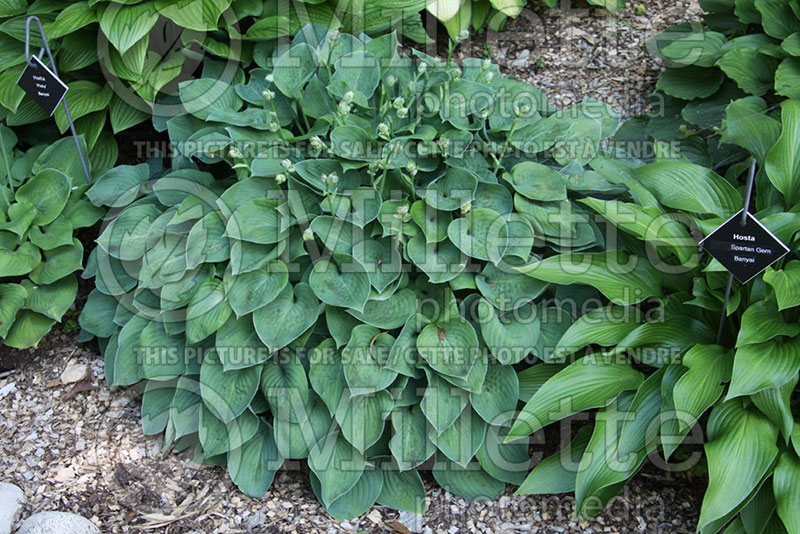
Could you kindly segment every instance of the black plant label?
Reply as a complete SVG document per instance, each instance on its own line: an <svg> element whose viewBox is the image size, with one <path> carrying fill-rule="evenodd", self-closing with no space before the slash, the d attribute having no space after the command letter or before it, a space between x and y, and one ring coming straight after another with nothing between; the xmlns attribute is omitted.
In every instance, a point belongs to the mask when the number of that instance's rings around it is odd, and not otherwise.
<svg viewBox="0 0 800 534"><path fill-rule="evenodd" d="M31 56L33 65L29 64L27 65L17 83L48 115L52 115L64 97L68 89L67 85L61 80L36 56Z"/></svg>
<svg viewBox="0 0 800 534"><path fill-rule="evenodd" d="M746 283L759 274L790 251L788 247L762 224L758 219L748 212L743 222L741 210L708 236L699 245L716 259L738 280L742 283Z"/></svg>

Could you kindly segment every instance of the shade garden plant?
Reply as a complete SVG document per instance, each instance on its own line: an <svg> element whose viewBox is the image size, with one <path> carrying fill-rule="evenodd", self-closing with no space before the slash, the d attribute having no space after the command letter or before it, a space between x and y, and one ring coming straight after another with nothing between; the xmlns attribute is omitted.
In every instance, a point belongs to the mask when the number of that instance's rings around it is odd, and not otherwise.
<svg viewBox="0 0 800 534"><path fill-rule="evenodd" d="M106 211L92 205L84 195L88 187L82 169L74 158L75 147L71 138L49 145L41 144L23 151L18 148L18 139L12 130L0 123L0 339L3 345L15 348L35 347L73 305L78 291L77 272L83 269L83 245L76 235L80 229L93 226Z"/></svg>
<svg viewBox="0 0 800 534"><path fill-rule="evenodd" d="M575 197L589 192L612 193L620 188L583 165L617 127L620 119L604 104L592 101L555 113L538 89L502 76L489 61L465 60L463 68L416 52L414 58L400 54L394 33L373 40L309 25L274 55L274 67L239 71L220 97L196 106L197 94L214 81L203 78L180 85L188 113L165 122L175 152L168 170L155 163L118 167L101 176L87 193L93 204L111 209L85 272L96 284L79 319L82 327L100 340L110 385L144 384L142 411L144 432L165 435L164 447L193 448L199 460L226 466L234 482L249 496L263 495L284 459L307 459L312 487L330 514L341 520L359 515L376 502L398 509L422 512L425 492L417 469L425 463L441 486L468 499L496 499L508 482L520 483L529 469L528 445L504 443L521 392L517 370L527 367L573 319L547 297L571 298L571 289L538 281L516 270L531 260L569 251L602 256L604 235Z"/></svg>

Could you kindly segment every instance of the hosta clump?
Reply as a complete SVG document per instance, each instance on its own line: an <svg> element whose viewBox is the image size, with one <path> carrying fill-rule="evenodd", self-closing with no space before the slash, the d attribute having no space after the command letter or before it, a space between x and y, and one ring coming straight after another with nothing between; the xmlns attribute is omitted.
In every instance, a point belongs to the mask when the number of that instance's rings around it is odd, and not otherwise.
<svg viewBox="0 0 800 534"><path fill-rule="evenodd" d="M425 464L444 488L469 499L490 499L526 476L529 460L526 444L503 444L520 392L516 371L543 353L573 319L549 297L587 299L599 293L552 286L517 272L525 263L560 252L581 251L591 258L604 246L602 232L575 197L589 192L611 194L621 190L606 179L614 170L585 168L620 121L606 106L592 100L555 114L538 89L501 76L496 65L468 59L461 68L418 53L416 59L399 55L396 35L370 39L308 26L288 46L277 49L269 67L237 72L234 86L203 78L180 85L188 113L165 124L175 150L169 171L156 164L119 167L102 176L87 194L96 204L113 208L86 270L98 283L81 316L81 326L100 339L110 385L144 383L143 424L145 434L165 433L165 447L194 448L199 459L227 466L234 482L248 495L264 494L285 459L307 459L315 492L334 518L354 517L376 503L419 513L424 507L424 488L416 470Z"/></svg>
<svg viewBox="0 0 800 534"><path fill-rule="evenodd" d="M799 533L800 439L796 401L800 356L800 176L797 172L800 149L800 100L786 100L774 116L750 117L739 113L744 106L765 107L759 97L747 97L728 104L722 138L749 152L759 169L753 206L768 205L752 212L793 251L745 286L734 283L720 339L716 338L729 276L720 263L700 253L693 238L708 235L743 208L742 168L728 171L728 181L709 169L680 160L664 159L623 169L618 176L631 193L613 201L593 194L579 201L620 230L629 253L637 255L638 263L624 278L615 279L592 264L578 281L607 292L609 287L651 286L638 272L655 269L661 273L653 290L662 303L658 320L639 320L632 313L636 308L618 303L592 311L578 319L557 342L556 355L575 362L564 368L562 362L536 364L524 374L541 377L509 434L511 438L524 436L557 419L584 410L600 408L594 432L580 431L567 451L577 460L577 469L566 469L556 456L540 463L522 485L520 493L576 492L577 508L588 514L597 513L643 465L649 456L658 465L671 458L690 432L694 445L704 441L709 483L700 515L698 532L745 532L763 528L770 532ZM545 281L567 279L575 255L568 255L559 267L528 271L534 278ZM571 408L551 416L569 398Z"/></svg>
<svg viewBox="0 0 800 534"><path fill-rule="evenodd" d="M0 343L11 347L22 348L36 346L72 305L77 295L78 282L74 272L83 269L83 246L74 235L77 230L94 225L103 215L104 210L93 206L83 195L89 187L77 159L73 139L65 139L50 146L38 145L25 152L16 149L17 137L10 129L0 124Z"/></svg>
<svg viewBox="0 0 800 534"><path fill-rule="evenodd" d="M747 151L728 143L719 133L727 106L733 100L748 96L760 97L765 100L742 100L733 113L740 117L750 117L755 121L775 109L777 103L787 98L800 98L800 8L795 2L780 0L707 0L699 2L707 12L703 22L688 22L673 27L653 38L647 47L664 60L668 68L660 77L656 87L663 93L654 100L655 116L646 121L646 132L655 140L680 146L685 157L698 164L719 169L748 158ZM766 201L760 208L768 206Z"/></svg>

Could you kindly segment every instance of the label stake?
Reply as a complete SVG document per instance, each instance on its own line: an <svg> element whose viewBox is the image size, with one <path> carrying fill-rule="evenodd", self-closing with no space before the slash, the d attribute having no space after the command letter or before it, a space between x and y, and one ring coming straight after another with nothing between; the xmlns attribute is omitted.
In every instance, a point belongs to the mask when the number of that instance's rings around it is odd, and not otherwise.
<svg viewBox="0 0 800 534"><path fill-rule="evenodd" d="M68 89L67 85L58 77L56 64L54 60L40 20L37 16L33 15L26 18L25 37L25 58L27 65L17 83L39 106L52 116L59 104L63 103L66 116L78 153L87 183L92 183L85 156L81 148L79 140L67 102L64 97ZM38 56L30 54L30 30L31 20L36 22L44 46L40 50ZM52 68L47 67L40 58L46 53Z"/></svg>

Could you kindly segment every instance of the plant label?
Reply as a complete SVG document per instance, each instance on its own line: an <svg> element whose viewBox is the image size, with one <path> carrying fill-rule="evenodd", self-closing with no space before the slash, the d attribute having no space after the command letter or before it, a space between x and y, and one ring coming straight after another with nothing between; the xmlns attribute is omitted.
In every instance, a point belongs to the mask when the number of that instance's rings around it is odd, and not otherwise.
<svg viewBox="0 0 800 534"><path fill-rule="evenodd" d="M67 85L61 80L37 57L32 55L31 58L35 65L27 65L17 83L41 108L51 116L64 97L68 89Z"/></svg>
<svg viewBox="0 0 800 534"><path fill-rule="evenodd" d="M741 210L708 236L700 243L701 247L717 260L738 280L743 284L748 282L790 251L788 247L762 224L758 219L748 212L743 223Z"/></svg>

